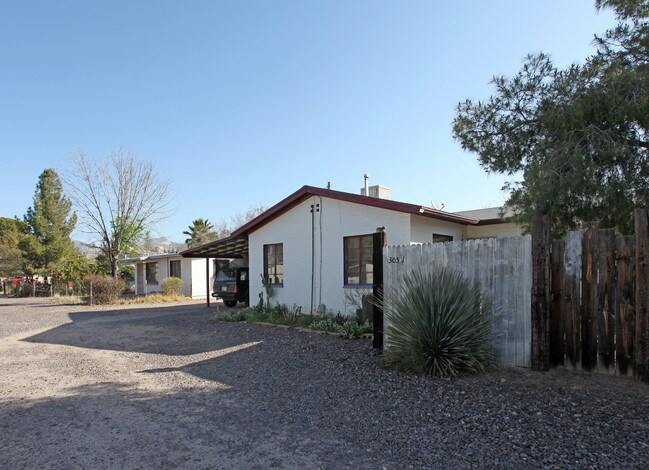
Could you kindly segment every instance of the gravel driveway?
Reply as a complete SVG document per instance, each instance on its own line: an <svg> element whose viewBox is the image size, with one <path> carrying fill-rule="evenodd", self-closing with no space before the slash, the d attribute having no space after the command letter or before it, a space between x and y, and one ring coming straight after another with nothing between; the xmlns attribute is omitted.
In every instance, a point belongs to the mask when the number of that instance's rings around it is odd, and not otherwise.
<svg viewBox="0 0 649 470"><path fill-rule="evenodd" d="M455 380L432 380L381 369L367 339L355 341L261 325L211 322L212 310L199 303L129 307L60 306L43 299L0 299L0 469L42 468L265 468L649 468L649 386L628 379L557 371L544 374L518 370L498 371L486 376Z"/></svg>

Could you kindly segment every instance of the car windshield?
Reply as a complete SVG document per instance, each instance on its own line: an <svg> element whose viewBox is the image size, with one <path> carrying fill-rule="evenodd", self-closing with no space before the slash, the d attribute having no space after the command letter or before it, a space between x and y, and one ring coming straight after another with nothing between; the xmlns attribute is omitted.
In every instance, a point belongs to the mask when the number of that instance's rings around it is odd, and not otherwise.
<svg viewBox="0 0 649 470"><path fill-rule="evenodd" d="M217 282L221 282L234 281L235 279L235 270L231 269L225 269L227 270L222 270L217 273L215 281Z"/></svg>

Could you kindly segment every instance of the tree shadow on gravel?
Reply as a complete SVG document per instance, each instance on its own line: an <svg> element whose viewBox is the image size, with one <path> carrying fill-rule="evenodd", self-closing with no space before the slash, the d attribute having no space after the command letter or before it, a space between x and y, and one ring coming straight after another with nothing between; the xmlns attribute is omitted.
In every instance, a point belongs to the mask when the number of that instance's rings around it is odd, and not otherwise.
<svg viewBox="0 0 649 470"><path fill-rule="evenodd" d="M201 305L189 305L181 306L174 305L110 310L77 312L67 314L72 321L46 331L23 339L25 342L64 345L84 348L169 355L189 355L227 348L241 344L241 338L221 334L221 324L212 321L213 311L205 308ZM255 341L251 335L247 341Z"/></svg>

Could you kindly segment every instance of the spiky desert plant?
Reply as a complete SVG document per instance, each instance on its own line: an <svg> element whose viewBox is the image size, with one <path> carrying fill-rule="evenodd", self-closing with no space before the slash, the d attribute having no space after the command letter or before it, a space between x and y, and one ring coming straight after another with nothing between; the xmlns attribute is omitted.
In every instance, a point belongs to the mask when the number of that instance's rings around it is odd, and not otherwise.
<svg viewBox="0 0 649 470"><path fill-rule="evenodd" d="M449 269L442 269L435 272L426 272L416 269L404 277L402 284L384 301L384 310L388 325L386 329L386 349L383 357L386 364L394 368L439 377L453 377L468 373L483 372L493 360L490 336L491 327L488 315L492 303L479 287L471 286L463 274Z"/></svg>

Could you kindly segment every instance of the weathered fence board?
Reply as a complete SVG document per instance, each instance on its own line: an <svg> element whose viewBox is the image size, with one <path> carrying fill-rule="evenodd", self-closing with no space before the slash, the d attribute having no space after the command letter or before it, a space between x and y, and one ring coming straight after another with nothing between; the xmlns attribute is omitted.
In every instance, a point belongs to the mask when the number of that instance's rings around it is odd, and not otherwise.
<svg viewBox="0 0 649 470"><path fill-rule="evenodd" d="M491 296L493 305L492 312L492 329L494 337L494 355L496 363L503 366L529 366L530 356L531 256L531 236L473 240L405 246L389 246L384 249L384 287L387 299L399 289L402 277L417 267L434 270L448 266L461 271L471 283L478 285Z"/></svg>
<svg viewBox="0 0 649 470"><path fill-rule="evenodd" d="M581 351L580 344L581 338L580 307L581 289L580 284L582 260L582 246L583 234L580 232L567 233L563 265L564 278L563 287L563 297L564 301L561 307L561 315L564 319L562 323L565 325L565 346L567 362L574 368L580 368L581 362Z"/></svg>
<svg viewBox="0 0 649 470"><path fill-rule="evenodd" d="M597 224L587 224L584 234L582 249L582 269L581 334L581 361L582 369L590 371L597 367L597 322L594 321L596 309L597 275Z"/></svg>
<svg viewBox="0 0 649 470"><path fill-rule="evenodd" d="M614 311L616 323L616 358L618 370L621 375L633 375L633 349L635 326L635 299L634 274L635 270L634 263L634 238L630 236L616 238L616 266L617 270L615 306Z"/></svg>
<svg viewBox="0 0 649 470"><path fill-rule="evenodd" d="M649 383L649 212L644 209L635 209L635 216L635 321L634 361L635 369L635 378Z"/></svg>
<svg viewBox="0 0 649 470"><path fill-rule="evenodd" d="M560 269L565 253L565 240L556 240L552 242L551 265L551 290L553 294L551 299L550 324L551 329L550 334L550 338L565 338L565 325L562 320L564 299L565 295L564 288L565 279L564 270ZM562 365L564 361L565 351L565 341L551 341L550 346L550 366Z"/></svg>
<svg viewBox="0 0 649 470"><path fill-rule="evenodd" d="M550 289L550 252L551 248L549 218L537 216L533 218L532 229L532 295L531 316L532 330L531 345L532 349L531 364L532 369L539 370L549 370L550 330L550 313L549 309Z"/></svg>
<svg viewBox="0 0 649 470"><path fill-rule="evenodd" d="M615 357L615 316L613 308L616 294L615 232L612 228L599 231L598 246L598 261L599 271L597 297L597 320L598 342L598 372L614 373Z"/></svg>

